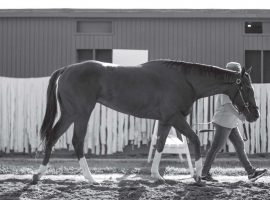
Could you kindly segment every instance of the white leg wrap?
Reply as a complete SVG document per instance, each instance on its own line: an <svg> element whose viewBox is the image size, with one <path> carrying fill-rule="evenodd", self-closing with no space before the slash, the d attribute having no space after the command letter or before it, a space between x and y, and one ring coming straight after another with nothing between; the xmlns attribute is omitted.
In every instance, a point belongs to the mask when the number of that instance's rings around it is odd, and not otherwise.
<svg viewBox="0 0 270 200"><path fill-rule="evenodd" d="M164 179L159 173L159 165L161 158L162 153L159 153L156 149L151 169L151 177L157 180L165 181L164 180Z"/></svg>
<svg viewBox="0 0 270 200"><path fill-rule="evenodd" d="M83 174L84 177L91 182L95 182L95 181L92 176L90 171L86 160L85 157L83 157L79 159L79 163L82 170Z"/></svg>
<svg viewBox="0 0 270 200"><path fill-rule="evenodd" d="M157 151L155 151L155 153L151 169L151 173L159 173L159 165L161 158L161 153L160 153Z"/></svg>
<svg viewBox="0 0 270 200"><path fill-rule="evenodd" d="M37 174L44 175L48 167L46 164L46 166L42 165L40 165L39 170L38 168Z"/></svg>
<svg viewBox="0 0 270 200"><path fill-rule="evenodd" d="M201 176L202 174L202 158L198 159L200 160L195 161L196 174L197 176Z"/></svg>

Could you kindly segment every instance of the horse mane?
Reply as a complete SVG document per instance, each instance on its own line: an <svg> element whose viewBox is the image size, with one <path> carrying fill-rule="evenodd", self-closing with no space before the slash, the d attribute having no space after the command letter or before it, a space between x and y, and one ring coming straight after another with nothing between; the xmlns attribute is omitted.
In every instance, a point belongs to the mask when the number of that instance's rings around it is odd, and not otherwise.
<svg viewBox="0 0 270 200"><path fill-rule="evenodd" d="M159 64L165 67L187 75L191 74L193 75L197 74L201 76L211 77L213 78L214 77L218 79L230 80L231 79L233 75L238 74L238 72L237 72L219 67L215 66L197 63L188 62L175 60L163 59L165 60L155 60L148 62L150 63L154 63Z"/></svg>

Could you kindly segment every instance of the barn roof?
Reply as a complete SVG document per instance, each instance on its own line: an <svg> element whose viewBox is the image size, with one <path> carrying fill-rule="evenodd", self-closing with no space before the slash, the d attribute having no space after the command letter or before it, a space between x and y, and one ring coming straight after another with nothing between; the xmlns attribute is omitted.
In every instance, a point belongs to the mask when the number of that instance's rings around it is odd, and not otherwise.
<svg viewBox="0 0 270 200"><path fill-rule="evenodd" d="M108 18L270 18L270 10L234 9L235 10L229 9L0 9L0 17L60 17L83 18L87 17Z"/></svg>

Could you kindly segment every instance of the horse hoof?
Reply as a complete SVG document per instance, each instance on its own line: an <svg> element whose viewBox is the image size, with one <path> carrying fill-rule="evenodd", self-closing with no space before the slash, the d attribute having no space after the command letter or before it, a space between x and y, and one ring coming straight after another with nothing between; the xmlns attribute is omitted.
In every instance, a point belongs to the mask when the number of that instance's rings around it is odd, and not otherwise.
<svg viewBox="0 0 270 200"><path fill-rule="evenodd" d="M202 187L206 186L206 183L202 181L200 175L199 177L195 176L193 177L195 181L194 185L197 186Z"/></svg>
<svg viewBox="0 0 270 200"><path fill-rule="evenodd" d="M89 181L89 184L95 186L101 186L101 184L95 181Z"/></svg>
<svg viewBox="0 0 270 200"><path fill-rule="evenodd" d="M40 179L40 175L38 174L34 174L32 180L31 184L35 185L36 184L37 184Z"/></svg>
<svg viewBox="0 0 270 200"><path fill-rule="evenodd" d="M161 174L156 173L152 173L151 176L155 181L165 183L165 179L161 176L159 175Z"/></svg>
<svg viewBox="0 0 270 200"><path fill-rule="evenodd" d="M94 186L102 185L100 183L91 178L91 179L86 178L86 179L90 185L96 185Z"/></svg>
<svg viewBox="0 0 270 200"><path fill-rule="evenodd" d="M91 184L95 186L101 186L101 184L97 182L92 182Z"/></svg>
<svg viewBox="0 0 270 200"><path fill-rule="evenodd" d="M204 182L197 182L193 183L194 186L201 187L205 187L206 185L206 183Z"/></svg>

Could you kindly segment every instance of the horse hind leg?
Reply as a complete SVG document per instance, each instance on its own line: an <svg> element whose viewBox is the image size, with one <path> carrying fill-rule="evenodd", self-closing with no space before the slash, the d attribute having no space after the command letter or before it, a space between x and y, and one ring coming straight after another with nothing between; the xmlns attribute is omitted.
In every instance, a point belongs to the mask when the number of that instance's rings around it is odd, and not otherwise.
<svg viewBox="0 0 270 200"><path fill-rule="evenodd" d="M88 121L90 116L90 113L86 113L88 114L82 114L75 120L74 125L74 131L72 141L79 163L80 167L82 170L83 176L87 179L89 183L94 184L99 184L94 179L90 171L83 151L84 147L84 143L85 137L87 130Z"/></svg>
<svg viewBox="0 0 270 200"><path fill-rule="evenodd" d="M48 166L47 165L49 161L51 154L52 149L53 147L64 132L68 129L72 122L72 118L69 116L63 113L62 113L59 119L52 129L52 132L51 137L45 147L45 153L42 164L39 168L37 172L33 175L32 184L36 184L40 178L44 175L46 171Z"/></svg>
<svg viewBox="0 0 270 200"><path fill-rule="evenodd" d="M165 124L161 122L159 122L158 126L157 141L156 145L156 149L152 165L151 170L151 177L155 179L155 180L164 181L164 178L160 175L159 170L159 165L161 158L162 152L164 148L166 141L166 139L170 131L171 127L170 125Z"/></svg>

